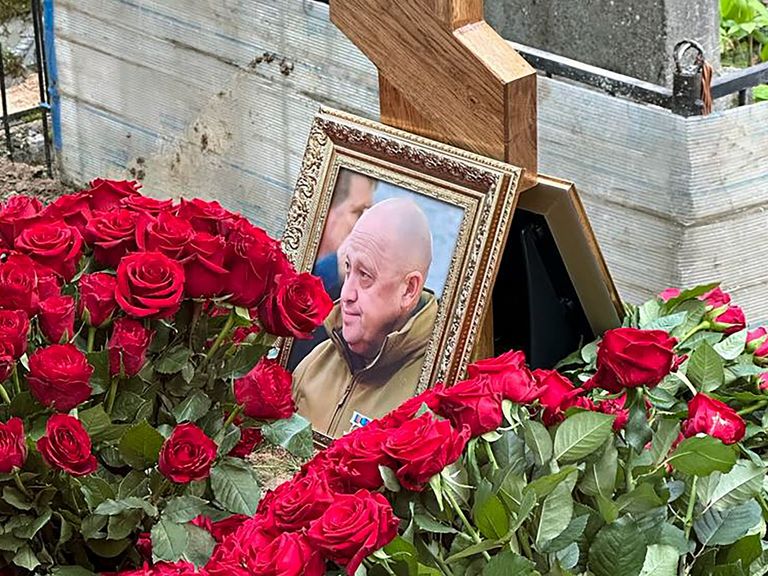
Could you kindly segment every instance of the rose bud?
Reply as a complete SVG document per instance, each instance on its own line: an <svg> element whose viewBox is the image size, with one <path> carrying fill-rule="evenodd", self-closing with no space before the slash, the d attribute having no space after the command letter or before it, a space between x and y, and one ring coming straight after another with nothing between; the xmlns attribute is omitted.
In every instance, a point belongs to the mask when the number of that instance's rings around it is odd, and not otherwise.
<svg viewBox="0 0 768 576"><path fill-rule="evenodd" d="M34 261L49 268L68 282L73 278L79 264L83 250L83 240L77 229L61 223L42 223L34 224L21 231L15 242L16 250L26 254Z"/></svg>
<svg viewBox="0 0 768 576"><path fill-rule="evenodd" d="M724 444L733 444L741 440L745 436L746 425L740 416L730 407L726 404L699 392L688 404L688 419L682 423L682 432L685 437L691 437L701 433L720 439Z"/></svg>
<svg viewBox="0 0 768 576"><path fill-rule="evenodd" d="M141 557L144 561L151 561L152 557L152 545L150 532L140 532L137 536L135 546L135 548L139 553Z"/></svg>
<svg viewBox="0 0 768 576"><path fill-rule="evenodd" d="M237 403L243 407L243 413L247 416L255 419L268 420L288 418L296 411L292 396L292 375L275 361L263 357L248 374L234 381L234 393Z"/></svg>
<svg viewBox="0 0 768 576"><path fill-rule="evenodd" d="M80 299L78 305L78 314L87 325L95 327L101 327L110 321L117 306L115 295L117 283L116 277L107 273L100 272L81 276L79 284Z"/></svg>
<svg viewBox="0 0 768 576"><path fill-rule="evenodd" d="M186 484L194 481L206 479L210 475L210 470L216 456L217 446L199 427L191 423L184 423L176 427L162 445L159 456L158 467L161 474L173 482L179 484Z"/></svg>
<svg viewBox="0 0 768 576"><path fill-rule="evenodd" d="M758 375L758 384L759 390L763 391L764 393L768 388L768 372L764 372Z"/></svg>
<svg viewBox="0 0 768 576"><path fill-rule="evenodd" d="M584 387L589 388L600 387L613 393L621 392L625 388L634 388L644 386L651 388L657 385L671 370L675 356L673 348L678 341L661 330L643 330L632 328L618 328L606 331L598 347L597 356L597 373Z"/></svg>
<svg viewBox="0 0 768 576"><path fill-rule="evenodd" d="M326 318L334 305L326 292L320 279L308 273L296 274L278 274L274 280L274 284L259 308L259 317L266 331L274 335L304 339L310 338L313 332Z"/></svg>
<svg viewBox="0 0 768 576"><path fill-rule="evenodd" d="M672 299L677 297L681 294L681 290L677 288L667 288L658 294L658 298L664 302L667 302Z"/></svg>
<svg viewBox="0 0 768 576"><path fill-rule="evenodd" d="M0 310L0 341L2 341L6 351L15 360L19 358L26 352L30 325L28 316L24 311L18 310Z"/></svg>
<svg viewBox="0 0 768 576"><path fill-rule="evenodd" d="M116 299L119 306L130 316L137 318L167 318L174 315L178 310L183 296L185 279L184 270L180 263L159 252L144 252L129 255L122 259L117 269Z"/></svg>
<svg viewBox="0 0 768 576"><path fill-rule="evenodd" d="M56 296L40 302L40 315L39 320L41 330L48 341L54 344L69 341L74 334L75 308L75 302L73 297L69 296Z"/></svg>
<svg viewBox="0 0 768 576"><path fill-rule="evenodd" d="M0 206L0 236L7 246L12 247L17 236L22 230L35 220L35 219L42 210L42 203L35 197L18 194L10 197L5 203Z"/></svg>
<svg viewBox="0 0 768 576"><path fill-rule="evenodd" d="M225 242L223 238L205 233L196 233L185 249L184 265L186 282L185 289L188 298L209 298L224 294L228 280L228 272L223 266L225 254Z"/></svg>
<svg viewBox="0 0 768 576"><path fill-rule="evenodd" d="M306 534L313 545L319 549L324 556L345 567L348 574L354 574L365 558L391 541L397 534L399 519L394 516L391 505L382 494L361 490L353 494L339 495L320 518L312 522Z"/></svg>
<svg viewBox="0 0 768 576"><path fill-rule="evenodd" d="M19 469L24 465L27 455L27 448L23 422L20 418L13 417L6 423L0 423L0 473L7 474L11 473Z"/></svg>
<svg viewBox="0 0 768 576"><path fill-rule="evenodd" d="M748 332L746 347L746 351L753 354L757 358L762 358L768 356L768 329L765 327L758 327L757 329Z"/></svg>
<svg viewBox="0 0 768 576"><path fill-rule="evenodd" d="M717 308L707 314L707 318L710 319L711 329L715 331L720 331L727 335L736 332L745 328L746 324L745 316L740 306L730 305L725 307Z"/></svg>
<svg viewBox="0 0 768 576"><path fill-rule="evenodd" d="M112 334L107 344L110 372L111 376L118 376L131 377L139 373L146 361L147 351L156 332L145 327L141 322L127 318L120 318L114 321Z"/></svg>
<svg viewBox="0 0 768 576"><path fill-rule="evenodd" d="M51 467L62 470L73 476L82 476L90 474L96 470L98 466L96 459L91 452L92 445L91 439L79 420L66 414L54 414L47 421L45 435L37 441L37 448L43 458Z"/></svg>
<svg viewBox="0 0 768 576"><path fill-rule="evenodd" d="M730 294L724 292L718 287L716 287L698 298L713 309L720 308L729 304L731 300Z"/></svg>
<svg viewBox="0 0 768 576"><path fill-rule="evenodd" d="M0 308L22 310L30 317L35 315L38 311L39 303L38 280L35 263L27 256L22 254L11 253L4 262L0 262Z"/></svg>
<svg viewBox="0 0 768 576"><path fill-rule="evenodd" d="M253 553L248 555L247 560L248 573L266 576L322 576L326 574L325 563L320 553L310 544L305 535L298 533L283 533L266 545L253 548ZM354 570L348 573L353 574Z"/></svg>
<svg viewBox="0 0 768 576"><path fill-rule="evenodd" d="M541 392L538 400L544 408L542 419L547 426L553 425L564 419L564 411L573 404L578 395L584 391L575 387L569 380L554 370L537 369L532 372Z"/></svg>
<svg viewBox="0 0 768 576"><path fill-rule="evenodd" d="M128 253L136 250L135 231L139 215L135 212L122 209L94 214L93 219L86 225L85 238L93 247L95 260L101 264L116 269L122 258Z"/></svg>
<svg viewBox="0 0 768 576"><path fill-rule="evenodd" d="M502 424L502 395L491 386L489 378L486 374L476 379L463 381L441 391L437 394L439 403L439 414L447 419L458 429L467 426L474 437L496 429Z"/></svg>
<svg viewBox="0 0 768 576"><path fill-rule="evenodd" d="M109 210L118 206L121 201L127 197L139 195L139 188L142 186L135 181L119 181L97 178L90 183L90 189L80 192L87 197L93 211L102 211Z"/></svg>
<svg viewBox="0 0 768 576"><path fill-rule="evenodd" d="M460 456L470 437L470 430L466 426L459 431L455 430L447 420L439 420L432 414L426 412L420 416L405 422L398 429L392 429L389 437L382 446L382 451L396 462L396 475L402 486L412 491L422 491L432 477L448 465L456 461Z"/></svg>
<svg viewBox="0 0 768 576"><path fill-rule="evenodd" d="M36 350L29 358L29 372L27 379L31 394L43 405L59 412L67 412L87 400L90 396L92 390L89 380L94 368L88 363L86 356L72 344L58 344Z"/></svg>

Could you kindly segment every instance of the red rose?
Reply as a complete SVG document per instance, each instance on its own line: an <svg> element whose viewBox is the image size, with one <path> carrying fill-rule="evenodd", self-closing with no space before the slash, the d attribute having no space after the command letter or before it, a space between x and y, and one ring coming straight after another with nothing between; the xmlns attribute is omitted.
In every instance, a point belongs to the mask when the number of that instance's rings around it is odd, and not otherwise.
<svg viewBox="0 0 768 576"><path fill-rule="evenodd" d="M77 229L61 223L38 223L30 226L21 231L15 242L15 246L20 252L28 254L31 259L51 269L68 282L74 276L82 255L83 241Z"/></svg>
<svg viewBox="0 0 768 576"><path fill-rule="evenodd" d="M738 306L727 306L725 309L719 308L710 313L713 317L711 321L711 326L714 331L723 331L726 335L736 332L745 328L746 324L745 316L743 310Z"/></svg>
<svg viewBox="0 0 768 576"><path fill-rule="evenodd" d="M9 474L22 467L26 460L27 454L26 436L24 430L23 421L19 418L13 417L6 423L0 423L0 473Z"/></svg>
<svg viewBox="0 0 768 576"><path fill-rule="evenodd" d="M606 332L598 346L597 357L597 372L586 388L601 387L613 393L619 393L623 388L654 387L671 371L675 355L673 349L677 341L663 330L643 330L632 328L617 328Z"/></svg>
<svg viewBox="0 0 768 576"><path fill-rule="evenodd" d="M92 210L97 211L108 210L118 205L126 197L138 195L140 186L136 181L117 181L97 178L90 183L90 189L80 192L89 199Z"/></svg>
<svg viewBox="0 0 768 576"><path fill-rule="evenodd" d="M89 380L94 368L88 363L86 356L72 344L57 344L36 350L29 358L29 372L27 379L31 393L41 404L60 412L67 412L87 400L92 392Z"/></svg>
<svg viewBox="0 0 768 576"><path fill-rule="evenodd" d="M93 247L95 260L103 265L116 269L123 257L128 253L136 250L135 234L138 217L137 213L123 209L106 212L95 213L93 219L86 225L85 238Z"/></svg>
<svg viewBox="0 0 768 576"><path fill-rule="evenodd" d="M186 200L182 198L179 206L177 210L177 216L189 222L196 231L215 235L223 233L227 223L233 221L235 215L221 206L218 202L214 201L209 202L199 199Z"/></svg>
<svg viewBox="0 0 768 576"><path fill-rule="evenodd" d="M248 374L234 381L234 393L237 403L243 407L243 413L250 418L267 420L289 418L295 411L295 407L292 397L292 376L274 360L269 360L264 356Z"/></svg>
<svg viewBox="0 0 768 576"><path fill-rule="evenodd" d="M768 372L764 372L758 375L758 384L759 390L764 391L768 390Z"/></svg>
<svg viewBox="0 0 768 576"><path fill-rule="evenodd" d="M35 263L26 255L11 253L4 262L0 262L0 308L23 310L29 316L34 316L38 310L39 300L37 270Z"/></svg>
<svg viewBox="0 0 768 576"><path fill-rule="evenodd" d="M266 331L274 335L287 337L291 336L302 339L311 338L312 332L325 320L334 305L326 292L320 279L308 273L300 274L281 274L275 277L272 289L259 307L259 316Z"/></svg>
<svg viewBox="0 0 768 576"><path fill-rule="evenodd" d="M233 343L238 344L242 343L246 341L250 335L254 334L258 334L261 330L258 324L253 324L250 326L241 326L234 329L232 333L232 339Z"/></svg>
<svg viewBox="0 0 768 576"><path fill-rule="evenodd" d="M137 536L135 547L139 553L142 558L146 561L151 561L152 557L152 549L151 534L148 532L140 532Z"/></svg>
<svg viewBox="0 0 768 576"><path fill-rule="evenodd" d="M242 514L235 514L218 521L212 523L209 531L217 542L221 542L226 537L235 531L246 521L250 519L250 517Z"/></svg>
<svg viewBox="0 0 768 576"><path fill-rule="evenodd" d="M252 550L247 562L250 573L262 576L322 576L326 573L325 564L321 556L310 544L306 537L299 533L283 533L266 546Z"/></svg>
<svg viewBox="0 0 768 576"><path fill-rule="evenodd" d="M173 259L179 259L194 235L194 231L188 222L175 216L169 212L163 212L154 217L145 214L139 218L136 228L136 244L141 251L154 252L160 252Z"/></svg>
<svg viewBox="0 0 768 576"><path fill-rule="evenodd" d="M397 478L406 489L417 491L422 490L432 477L444 468L458 459L470 437L470 430L466 426L459 431L455 430L447 420L439 420L429 413L424 413L419 417L405 422L399 428L391 430L389 437L382 446L382 451L397 462L398 467L396 471Z"/></svg>
<svg viewBox="0 0 768 576"><path fill-rule="evenodd" d="M658 294L658 298L662 300L663 302L667 302L672 299L677 297L681 294L681 290L677 288L667 288Z"/></svg>
<svg viewBox="0 0 768 576"><path fill-rule="evenodd" d="M383 452L382 447L389 435L389 431L370 425L354 431L335 441L325 452L325 457L331 464L332 474L348 489L356 490L362 488L374 491L379 489L383 485L379 465L390 465L389 457Z"/></svg>
<svg viewBox="0 0 768 576"><path fill-rule="evenodd" d="M132 254L123 258L117 269L116 302L128 315L138 318L168 318L178 311L183 294L185 277L183 268L181 264L158 252L145 252Z"/></svg>
<svg viewBox="0 0 768 576"><path fill-rule="evenodd" d="M16 360L13 355L14 353L12 345L4 341L0 340L0 385L12 374L14 369L16 366Z"/></svg>
<svg viewBox="0 0 768 576"><path fill-rule="evenodd" d="M73 476L82 476L90 474L96 470L98 466L96 459L91 452L92 445L91 439L79 420L66 414L54 414L47 421L45 435L37 441L37 448L43 458L50 466L64 471Z"/></svg>
<svg viewBox="0 0 768 576"><path fill-rule="evenodd" d="M616 416L612 426L614 431L618 431L624 428L628 422L629 414L629 410L625 408L626 400L626 393L617 398L604 400L598 403L596 407L598 411L607 414Z"/></svg>
<svg viewBox="0 0 768 576"><path fill-rule="evenodd" d="M265 521L268 526L273 526L278 530L282 532L298 531L309 526L309 522L321 516L324 512L334 501L337 495L329 486L324 475L311 472L302 477L298 477L280 486L275 490L265 514Z"/></svg>
<svg viewBox="0 0 768 576"><path fill-rule="evenodd" d="M485 375L475 379L463 381L443 390L437 394L439 403L439 414L449 420L457 429L461 429L465 426L469 427L472 436L478 436L498 428L502 421L502 395L491 386L489 377Z"/></svg>
<svg viewBox="0 0 768 576"><path fill-rule="evenodd" d="M263 518L258 516L248 519L239 526L236 531L214 548L213 554L205 567L206 572L211 576L252 576L252 572L245 567L249 557L251 558L274 540L274 535L265 530Z"/></svg>
<svg viewBox="0 0 768 576"><path fill-rule="evenodd" d="M199 427L191 423L187 423L176 426L169 437L163 444L159 454L158 469L165 477L178 484L186 484L190 482L205 479L209 476L211 467L216 456L217 446Z"/></svg>
<svg viewBox="0 0 768 576"><path fill-rule="evenodd" d="M34 221L42 209L42 204L39 199L30 196L22 195L12 195L0 208L0 235L7 246L12 247L17 236L24 228Z"/></svg>
<svg viewBox="0 0 768 576"><path fill-rule="evenodd" d="M27 350L28 337L30 325L28 316L24 311L18 310L0 310L0 341L2 341L4 348L15 360L21 357Z"/></svg>
<svg viewBox="0 0 768 576"><path fill-rule="evenodd" d="M47 340L54 344L70 340L74 334L75 308L75 302L73 296L55 296L40 302L40 315L39 319L40 327Z"/></svg>
<svg viewBox="0 0 768 576"><path fill-rule="evenodd" d="M252 225L244 219L236 223L230 232L227 241L227 251L224 268L230 271L227 292L232 294L229 302L235 305L250 308L259 304L271 285L275 274L285 258L278 244L261 229Z"/></svg>
<svg viewBox="0 0 768 576"><path fill-rule="evenodd" d="M481 360L470 365L467 370L469 378L474 378L482 374L489 376L492 388L500 392L503 398L508 399L516 403L526 404L534 401L539 396L540 392L535 380L525 364L525 356L523 352L511 350L498 357Z"/></svg>
<svg viewBox="0 0 768 576"><path fill-rule="evenodd" d="M555 424L564 418L564 410L571 406L574 400L583 390L575 387L570 381L555 370L536 369L533 373L540 389L541 393L538 399L540 403L544 408L542 419L546 425L550 426Z"/></svg>
<svg viewBox="0 0 768 576"><path fill-rule="evenodd" d="M683 422L682 432L685 437L692 437L700 432L719 439L726 444L733 444L741 440L745 436L746 426L741 417L730 407L726 404L699 392L688 404L688 419Z"/></svg>
<svg viewBox="0 0 768 576"><path fill-rule="evenodd" d="M421 409L422 405L426 405L432 412L439 413L439 400L438 393L445 387L441 384L439 384L418 395L407 400L397 408L373 423L378 428L386 430L397 428L414 417L417 412Z"/></svg>
<svg viewBox="0 0 768 576"><path fill-rule="evenodd" d="M49 268L35 263L35 267L37 271L37 289L39 301L45 300L49 298L61 296L61 283L62 279L59 275Z"/></svg>
<svg viewBox="0 0 768 576"><path fill-rule="evenodd" d="M75 194L69 194L60 196L53 202L44 208L41 214L41 218L45 221L63 221L69 226L76 228L82 237L84 236L86 227L92 216L88 197L80 192Z"/></svg>
<svg viewBox="0 0 768 576"><path fill-rule="evenodd" d="M337 496L335 502L331 504L320 518L312 522L307 534L312 544L318 548L324 556L345 567L349 574L354 574L364 558L386 545L396 536L399 521L393 514L392 507L382 494L361 490L353 494Z"/></svg>
<svg viewBox="0 0 768 576"><path fill-rule="evenodd" d="M213 236L207 233L196 233L185 249L185 257L184 261L186 282L185 289L187 297L194 298L207 298L222 295L226 291L228 271L223 266L225 254L225 240L219 236Z"/></svg>
<svg viewBox="0 0 768 576"><path fill-rule="evenodd" d="M166 212L172 210L173 206L173 199L162 200L140 195L134 195L128 196L122 199L119 204L121 208L127 209L142 214L147 214L156 216L162 212Z"/></svg>
<svg viewBox="0 0 768 576"><path fill-rule="evenodd" d="M101 272L86 274L79 279L79 287L80 299L78 305L78 314L87 325L96 327L100 327L110 321L117 306L115 295L117 283L116 277L110 274Z"/></svg>
<svg viewBox="0 0 768 576"><path fill-rule="evenodd" d="M255 448L262 442L263 438L261 431L257 428L241 428L241 437L238 443L228 454L229 456L241 458L245 458L254 451Z"/></svg>
<svg viewBox="0 0 768 576"><path fill-rule="evenodd" d="M760 358L768 356L768 329L765 327L759 327L754 330L748 332L746 350L751 353L753 353L755 357Z"/></svg>
<svg viewBox="0 0 768 576"><path fill-rule="evenodd" d="M154 336L154 331L145 327L141 322L127 318L119 318L114 322L112 334L107 345L109 360L110 373L113 377L121 374L126 377L131 377L139 373L146 361L146 354Z"/></svg>
<svg viewBox="0 0 768 576"><path fill-rule="evenodd" d="M728 305L731 300L730 294L723 292L718 286L698 298L705 302L709 306L713 308L719 308Z"/></svg>

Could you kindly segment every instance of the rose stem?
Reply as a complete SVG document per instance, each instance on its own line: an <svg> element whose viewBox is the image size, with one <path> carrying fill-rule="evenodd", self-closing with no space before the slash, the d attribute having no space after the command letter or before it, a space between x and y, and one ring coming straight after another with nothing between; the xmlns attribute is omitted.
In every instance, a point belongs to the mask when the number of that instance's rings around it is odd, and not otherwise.
<svg viewBox="0 0 768 576"><path fill-rule="evenodd" d="M32 498L31 494L24 485L19 475L18 470L16 470L13 475L15 483L18 489L28 498Z"/></svg>
<svg viewBox="0 0 768 576"><path fill-rule="evenodd" d="M111 416L116 396L119 377L113 377L111 381L110 388L106 400L106 413Z"/></svg>
<svg viewBox="0 0 768 576"><path fill-rule="evenodd" d="M710 325L710 321L704 320L693 328L681 338L675 348L677 348L681 345L701 329L708 328Z"/></svg>
<svg viewBox="0 0 768 576"><path fill-rule="evenodd" d="M482 540L477 532L466 517L450 491L446 490L444 493L453 508L465 526L476 543L481 544ZM490 560L490 555L484 550L482 553L486 560Z"/></svg>
<svg viewBox="0 0 768 576"><path fill-rule="evenodd" d="M218 349L226 337L233 326L235 321L234 315L234 311L230 313L224 326L207 353L202 364L206 364Z"/></svg>
<svg viewBox="0 0 768 576"><path fill-rule="evenodd" d="M96 331L96 327L90 325L88 329L87 343L87 347L86 349L88 353L92 352L93 350L94 343Z"/></svg>
<svg viewBox="0 0 768 576"><path fill-rule="evenodd" d="M689 498L685 520L685 536L687 540L689 538L692 526L692 520L694 509L696 497L696 488L697 484L698 476L694 476L691 487L691 492Z"/></svg>
<svg viewBox="0 0 768 576"><path fill-rule="evenodd" d="M223 429L226 431L226 429L230 424L234 422L237 417L242 410L242 406L238 404L232 411L229 415L224 423Z"/></svg>
<svg viewBox="0 0 768 576"><path fill-rule="evenodd" d="M768 400L762 400L751 406L738 411L737 414L740 415L746 415L750 414L755 411L765 407L768 405Z"/></svg>
<svg viewBox="0 0 768 576"><path fill-rule="evenodd" d="M494 471L500 469L493 453L491 444L489 442L485 442L485 449L490 462Z"/></svg>
<svg viewBox="0 0 768 576"><path fill-rule="evenodd" d="M3 384L1 382L0 384L0 395L5 402L9 405L11 404L11 400Z"/></svg>
<svg viewBox="0 0 768 576"><path fill-rule="evenodd" d="M15 365L13 371L13 378L16 395L21 393L20 380L19 381L18 367L19 366Z"/></svg>

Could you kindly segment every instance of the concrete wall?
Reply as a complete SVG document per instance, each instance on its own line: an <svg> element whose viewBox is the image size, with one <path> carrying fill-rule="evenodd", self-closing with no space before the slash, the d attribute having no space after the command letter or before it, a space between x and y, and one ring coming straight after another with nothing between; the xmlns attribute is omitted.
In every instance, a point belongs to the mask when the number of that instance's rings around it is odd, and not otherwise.
<svg viewBox="0 0 768 576"><path fill-rule="evenodd" d="M569 0L488 0L485 4L486 19L506 39L538 48L647 81L671 86L672 72L672 49L679 40L688 39L699 41L705 49L707 59L717 67L719 63L719 9L717 0L583 0L576 2Z"/></svg>
<svg viewBox="0 0 768 576"><path fill-rule="evenodd" d="M280 234L312 117L322 103L374 118L378 111L376 71L328 20L327 6L307 0L226 0L215 4L207 1L60 0L56 5L56 31L62 105L62 166L67 177L82 182L98 176L140 176L149 192L156 194L214 197L244 213L274 234ZM768 318L767 279L762 266L768 255L768 228L764 211L768 201L768 102L687 120L657 108L639 105L556 80L539 78L540 171L574 181L579 188L609 266L625 299L636 302L666 287L722 279L753 319ZM258 59L266 52L277 54L273 59Z"/></svg>

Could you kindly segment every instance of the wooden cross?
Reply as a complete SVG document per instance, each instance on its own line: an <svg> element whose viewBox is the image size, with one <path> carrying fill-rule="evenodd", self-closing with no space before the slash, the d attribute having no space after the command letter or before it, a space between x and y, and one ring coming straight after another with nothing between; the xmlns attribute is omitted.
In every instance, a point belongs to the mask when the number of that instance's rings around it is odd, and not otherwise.
<svg viewBox="0 0 768 576"><path fill-rule="evenodd" d="M535 185L537 173L536 71L483 20L483 0L330 0L330 18L376 66L379 74L381 122L525 168L520 190Z"/></svg>

